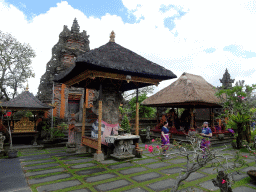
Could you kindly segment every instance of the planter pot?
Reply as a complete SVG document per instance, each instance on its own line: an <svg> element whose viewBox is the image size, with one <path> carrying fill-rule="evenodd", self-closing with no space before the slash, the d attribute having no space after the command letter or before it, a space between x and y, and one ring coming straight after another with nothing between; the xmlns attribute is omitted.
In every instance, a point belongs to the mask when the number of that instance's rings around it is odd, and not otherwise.
<svg viewBox="0 0 256 192"><path fill-rule="evenodd" d="M9 150L7 153L8 157L11 158L16 158L17 156L17 152L19 151L13 150Z"/></svg>
<svg viewBox="0 0 256 192"><path fill-rule="evenodd" d="M247 173L253 181L256 181L256 170L249 170Z"/></svg>
<svg viewBox="0 0 256 192"><path fill-rule="evenodd" d="M141 141L142 143L146 143L146 136L148 135L144 134L140 134Z"/></svg>

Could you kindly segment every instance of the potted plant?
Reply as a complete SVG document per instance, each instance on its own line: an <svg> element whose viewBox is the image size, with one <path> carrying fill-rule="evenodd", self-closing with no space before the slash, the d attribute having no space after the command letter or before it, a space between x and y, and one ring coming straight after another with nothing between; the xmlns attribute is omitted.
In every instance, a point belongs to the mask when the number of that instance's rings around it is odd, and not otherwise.
<svg viewBox="0 0 256 192"><path fill-rule="evenodd" d="M123 128L119 128L118 131L118 135L124 135L124 129Z"/></svg>
<svg viewBox="0 0 256 192"><path fill-rule="evenodd" d="M6 127L8 134L9 132L10 140L10 147L7 152L8 157L11 158L16 158L17 156L17 152L19 152L15 149L13 149L12 141L12 137L10 125L10 121L9 123L12 113L10 111L8 112L3 116L6 117L7 117L8 127L7 129Z"/></svg>

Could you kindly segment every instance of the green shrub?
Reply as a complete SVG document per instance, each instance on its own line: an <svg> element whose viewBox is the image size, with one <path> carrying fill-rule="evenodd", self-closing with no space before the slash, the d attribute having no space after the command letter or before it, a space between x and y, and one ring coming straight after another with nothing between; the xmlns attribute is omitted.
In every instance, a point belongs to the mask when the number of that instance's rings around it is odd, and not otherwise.
<svg viewBox="0 0 256 192"><path fill-rule="evenodd" d="M121 128L125 130L126 132L130 132L130 128L129 121L127 115L124 115L121 123Z"/></svg>

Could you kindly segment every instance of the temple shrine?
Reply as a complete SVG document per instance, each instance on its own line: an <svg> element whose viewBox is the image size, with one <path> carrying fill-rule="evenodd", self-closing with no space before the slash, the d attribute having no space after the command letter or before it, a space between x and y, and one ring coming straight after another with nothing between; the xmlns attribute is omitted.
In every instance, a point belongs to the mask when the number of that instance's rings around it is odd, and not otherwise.
<svg viewBox="0 0 256 192"><path fill-rule="evenodd" d="M92 111L97 115L97 119L94 123L91 129L92 131L90 136L85 136L86 108L87 107L84 103L83 110L82 133L82 145L88 148L92 148L97 150L94 157L99 161L104 159L102 152L102 147L106 146L109 150L109 144L114 144L114 152L113 156L120 159L125 157L133 157L135 153L140 153L141 151L138 145L139 133L139 113L138 88L153 85L158 85L161 81L177 77L169 70L162 67L123 47L115 42L115 35L112 30L108 43L96 49L88 51L76 58L75 64L59 75L55 76L54 81L57 83L61 83L68 87L74 87L83 88L86 93L86 89L94 89L98 91L98 93L93 104ZM117 132L119 128L119 107L122 100L122 92L134 89L137 89L136 112L136 126L135 135L118 135ZM132 147L130 145L134 143L135 145L135 151L131 152Z"/></svg>

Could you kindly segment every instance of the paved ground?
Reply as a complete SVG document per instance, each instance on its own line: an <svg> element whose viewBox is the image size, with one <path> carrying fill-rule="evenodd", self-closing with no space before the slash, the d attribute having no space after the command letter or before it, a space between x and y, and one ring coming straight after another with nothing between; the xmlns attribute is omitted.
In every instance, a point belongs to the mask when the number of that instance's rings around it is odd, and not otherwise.
<svg viewBox="0 0 256 192"><path fill-rule="evenodd" d="M14 159L0 159L0 191L10 192L14 191L21 192L27 192L36 191L40 192L47 191L70 191L74 192L105 191L127 191L132 192L155 191L168 191L174 183L176 178L179 174L181 169L185 167L186 163L185 159L180 157L173 159L166 159L161 161L146 151L141 159L134 159L127 161L117 161L113 159L106 160L100 163L93 160L90 154L83 154L77 155L65 153L65 148L54 148L45 150L29 149L20 151L21 157ZM189 191L212 191L219 190L212 184L211 179L216 178L216 171L209 167L200 169L198 172L191 174L189 178L184 182L182 192ZM249 169L256 169L254 157L248 157L247 160L250 164L250 167L245 167L240 170L240 174L235 175L235 180L240 182L235 183L233 192L256 192L256 184L252 183L246 173ZM233 154L232 149L224 152L226 156L233 158Z"/></svg>

